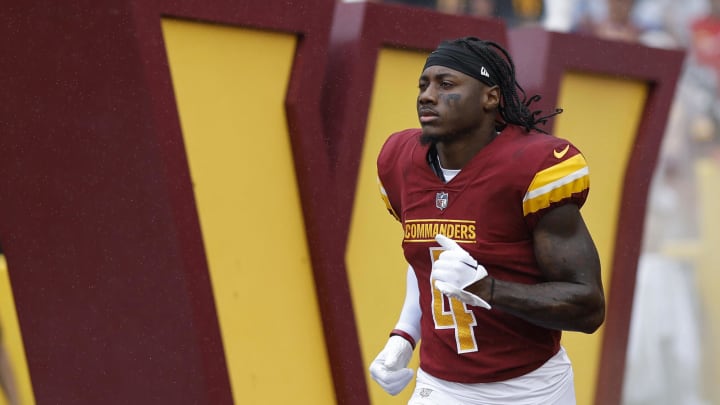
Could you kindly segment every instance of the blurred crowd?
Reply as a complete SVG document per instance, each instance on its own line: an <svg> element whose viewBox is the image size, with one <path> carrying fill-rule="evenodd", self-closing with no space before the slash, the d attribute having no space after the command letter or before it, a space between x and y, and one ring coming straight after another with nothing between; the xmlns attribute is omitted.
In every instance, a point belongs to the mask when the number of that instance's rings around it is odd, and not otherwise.
<svg viewBox="0 0 720 405"><path fill-rule="evenodd" d="M704 28L693 26L701 20L720 15L720 2L713 0L514 0L370 0L384 3L401 4L429 8L445 13L502 18L511 27L527 25L538 25L552 31L585 33L608 39L639 42L652 46L685 48L690 46L694 41L695 30Z"/></svg>
<svg viewBox="0 0 720 405"><path fill-rule="evenodd" d="M622 405L701 405L720 404L720 342L720 305L720 217L715 206L720 198L720 84L720 0L370 0L385 3L398 3L435 9L440 12L503 19L508 27L539 26L552 31L594 36L608 40L635 43L651 47L682 50L686 55L650 190L643 249L638 266Z"/></svg>
<svg viewBox="0 0 720 405"><path fill-rule="evenodd" d="M720 0L486 0L370 0L385 3L402 4L433 9L441 12L503 19L509 27L540 26L548 30L597 36L604 39L639 43L647 46L683 50L687 52L687 66L681 81L682 86L694 94L687 98L686 91L677 93L692 114L683 149L700 143L699 151L711 152L716 158L719 150L716 146L720 141L720 104L718 100L718 85L720 74Z"/></svg>

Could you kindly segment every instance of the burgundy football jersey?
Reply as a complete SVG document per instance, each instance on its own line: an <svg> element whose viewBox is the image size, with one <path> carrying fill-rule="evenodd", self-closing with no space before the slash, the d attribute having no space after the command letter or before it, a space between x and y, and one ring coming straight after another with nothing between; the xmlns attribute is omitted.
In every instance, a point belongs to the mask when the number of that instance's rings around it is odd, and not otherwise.
<svg viewBox="0 0 720 405"><path fill-rule="evenodd" d="M509 126L464 166L461 172L446 184L429 167L427 156L429 148L420 144L421 129L409 129L389 136L378 157L380 190L389 210L404 227L403 247L405 257L416 273L420 295L422 341L420 347L420 367L433 376L451 381L467 383L500 381L522 375L539 367L558 351L561 333L534 325L497 309L488 310L467 305L443 295L432 286L430 279L432 264L442 250L433 238L438 232L455 240L486 268L490 276L503 280L531 284L545 281L534 257L532 237L533 229L544 213L559 205L571 203L583 206L589 189L588 167L581 153L567 140L536 132L527 133L515 126Z"/></svg>

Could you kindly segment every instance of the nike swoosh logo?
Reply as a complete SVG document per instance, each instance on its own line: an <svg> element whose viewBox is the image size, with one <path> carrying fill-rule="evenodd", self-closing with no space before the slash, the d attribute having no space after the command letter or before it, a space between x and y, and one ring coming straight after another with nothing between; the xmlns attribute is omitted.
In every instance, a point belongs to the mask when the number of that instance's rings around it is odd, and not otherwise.
<svg viewBox="0 0 720 405"><path fill-rule="evenodd" d="M553 155L554 153L555 158L559 159L563 158L568 151L569 149L569 144L567 144L561 151L553 150Z"/></svg>

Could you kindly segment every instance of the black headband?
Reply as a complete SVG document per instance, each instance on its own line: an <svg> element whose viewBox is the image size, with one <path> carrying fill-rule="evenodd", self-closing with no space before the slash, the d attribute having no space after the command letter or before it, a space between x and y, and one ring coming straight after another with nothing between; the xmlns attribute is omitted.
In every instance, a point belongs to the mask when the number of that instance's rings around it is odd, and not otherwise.
<svg viewBox="0 0 720 405"><path fill-rule="evenodd" d="M495 72L491 72L479 55L461 45L447 42L443 42L439 47L428 56L423 71L429 67L434 66L444 66L458 71L468 75L476 79L489 86L496 86Z"/></svg>

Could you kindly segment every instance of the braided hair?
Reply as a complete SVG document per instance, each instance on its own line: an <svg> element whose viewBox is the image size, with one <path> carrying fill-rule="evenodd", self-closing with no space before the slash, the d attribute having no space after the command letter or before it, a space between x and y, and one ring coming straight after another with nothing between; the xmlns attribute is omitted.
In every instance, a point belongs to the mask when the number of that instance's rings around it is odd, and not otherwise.
<svg viewBox="0 0 720 405"><path fill-rule="evenodd" d="M545 125L548 119L563 112L558 108L552 113L543 116L541 110L531 111L530 106L541 99L541 95L534 95L528 98L524 90L517 81L515 75L515 66L511 57L505 49L495 42L483 40L473 37L466 37L450 41L449 43L463 48L475 55L487 64L489 70L494 73L493 77L501 93L501 97L498 111L503 122L498 124L502 126L508 123L517 125L522 127L527 131L533 130L545 133L547 132L537 127L540 124Z"/></svg>

